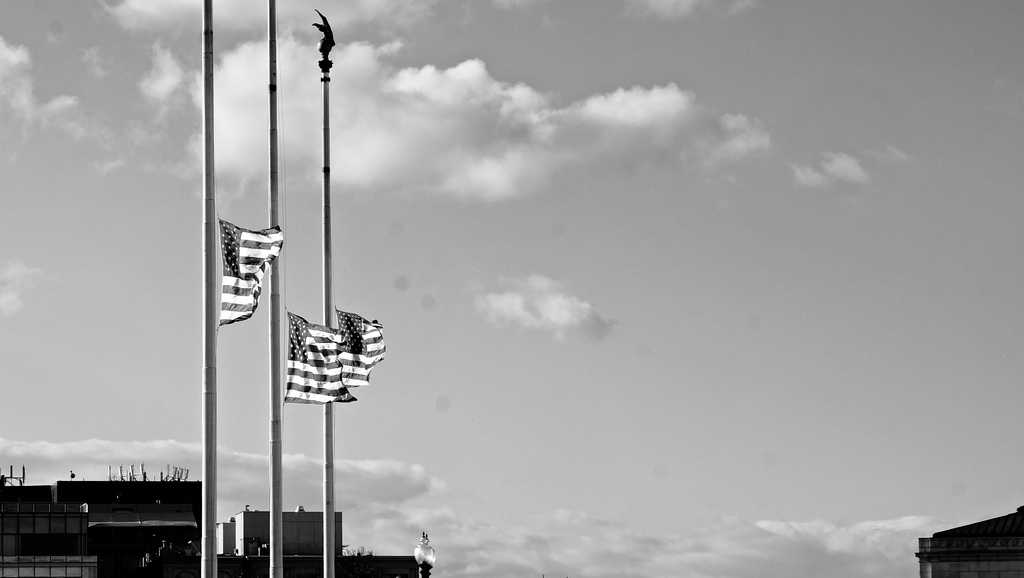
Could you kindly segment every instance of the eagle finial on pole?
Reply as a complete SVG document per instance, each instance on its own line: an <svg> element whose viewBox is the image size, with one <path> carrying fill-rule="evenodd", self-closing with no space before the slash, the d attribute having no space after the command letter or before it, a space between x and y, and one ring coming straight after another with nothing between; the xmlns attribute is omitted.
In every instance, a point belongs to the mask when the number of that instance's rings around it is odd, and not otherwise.
<svg viewBox="0 0 1024 578"><path fill-rule="evenodd" d="M327 61L330 51L335 45L333 33L329 23L325 16L317 10L315 10L322 20L322 24L314 23L312 25L323 33L323 37L318 45L318 49L322 56L323 61Z"/></svg>

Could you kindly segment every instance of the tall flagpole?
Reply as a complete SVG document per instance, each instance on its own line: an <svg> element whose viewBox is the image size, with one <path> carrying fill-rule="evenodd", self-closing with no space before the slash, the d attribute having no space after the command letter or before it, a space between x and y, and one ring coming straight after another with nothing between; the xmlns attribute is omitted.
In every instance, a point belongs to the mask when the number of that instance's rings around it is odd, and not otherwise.
<svg viewBox="0 0 1024 578"><path fill-rule="evenodd" d="M202 484L201 578L217 578L216 527L216 506L217 488L216 479L217 417L216 394L217 365L216 360L220 302L218 292L219 277L217 269L218 249L215 179L214 175L213 68L212 0L203 0L203 57L202 61L203 79L203 178L204 197L203 212L203 250L204 260L203 275L204 347L202 401L204 418L202 431L203 443Z"/></svg>
<svg viewBox="0 0 1024 578"><path fill-rule="evenodd" d="M282 257L271 261L269 282L270 300L269 353L270 363L270 484L271 488L270 505L270 578L283 578L283 498L282 465L282 338L280 326L281 316L281 280L278 269ZM277 104L277 23L275 0L268 0L269 98L269 215L271 227L280 226L279 207Z"/></svg>
<svg viewBox="0 0 1024 578"><path fill-rule="evenodd" d="M322 57L318 63L321 70L323 121L323 169L322 173L323 221L323 279L324 325L328 327L336 327L333 297L330 185L330 135L329 112L329 89L331 61L328 57L334 42L333 34L327 19L317 10L323 23L313 25L325 34L318 47ZM323 493L324 509L323 515L324 539L323 578L335 578L335 521L334 472L334 430L333 403L325 403L323 409L323 421L324 443L323 449L324 465Z"/></svg>

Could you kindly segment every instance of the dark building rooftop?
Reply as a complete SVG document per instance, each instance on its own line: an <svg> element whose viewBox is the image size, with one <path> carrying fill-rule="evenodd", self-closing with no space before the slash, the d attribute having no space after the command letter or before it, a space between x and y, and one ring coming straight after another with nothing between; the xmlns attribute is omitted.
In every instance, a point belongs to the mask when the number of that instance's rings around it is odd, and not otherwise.
<svg viewBox="0 0 1024 578"><path fill-rule="evenodd" d="M0 502L48 502L52 501L52 491L51 486L36 485L26 486L10 485L0 484Z"/></svg>
<svg viewBox="0 0 1024 578"><path fill-rule="evenodd" d="M981 521L934 533L932 538L952 538L987 537L1024 536L1024 505L1016 510L1016 512L1006 515Z"/></svg>

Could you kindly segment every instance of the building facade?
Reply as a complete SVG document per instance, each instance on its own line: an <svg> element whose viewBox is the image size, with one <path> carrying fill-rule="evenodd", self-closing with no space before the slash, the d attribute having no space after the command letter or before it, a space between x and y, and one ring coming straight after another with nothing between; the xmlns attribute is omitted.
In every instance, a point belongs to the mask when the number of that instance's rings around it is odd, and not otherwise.
<svg viewBox="0 0 1024 578"><path fill-rule="evenodd" d="M927 538L919 538L919 551L916 555L919 560L920 578L1024 578L1024 505L1014 513L938 532Z"/></svg>
<svg viewBox="0 0 1024 578"><path fill-rule="evenodd" d="M43 577L59 576L66 577L98 578L98 557L87 555L87 539L88 515L84 504L13 502L0 504L0 577L32 576Z"/></svg>
<svg viewBox="0 0 1024 578"><path fill-rule="evenodd" d="M60 481L48 486L35 486L0 484L0 578L50 577L71 578L200 578L201 482L181 480L111 480L107 481ZM269 578L269 511L245 510L217 527L218 578ZM323 517L321 512L283 512L284 578L321 578L323 574ZM343 555L341 512L336 515L336 577L341 578L417 578L418 570L413 556Z"/></svg>
<svg viewBox="0 0 1024 578"><path fill-rule="evenodd" d="M201 501L201 483L180 480L167 481L118 480L114 481L59 481L49 486L0 485L0 578L11 576L109 578L124 578L142 566L146 555L164 543L188 543L199 538L193 506Z"/></svg>
<svg viewBox="0 0 1024 578"><path fill-rule="evenodd" d="M248 510L236 513L228 522L217 523L218 571L222 578L237 578L242 577L269 578L270 511ZM323 574L323 514L318 511L305 511L300 508L296 512L282 512L282 548L285 578L320 578ZM415 578L419 575L414 556L341 555L344 551L341 513L337 513L335 534L336 574L339 578ZM152 578L197 578L180 572L191 572L196 561L181 558L174 560L168 559L153 562L165 568Z"/></svg>
<svg viewBox="0 0 1024 578"><path fill-rule="evenodd" d="M270 511L246 510L236 514L227 522L218 522L217 527L217 538L218 555L259 555L268 553L270 537ZM300 510L293 512L282 512L283 555L323 555L323 512ZM344 547L342 535L342 515L336 512L335 521L335 551L341 553Z"/></svg>

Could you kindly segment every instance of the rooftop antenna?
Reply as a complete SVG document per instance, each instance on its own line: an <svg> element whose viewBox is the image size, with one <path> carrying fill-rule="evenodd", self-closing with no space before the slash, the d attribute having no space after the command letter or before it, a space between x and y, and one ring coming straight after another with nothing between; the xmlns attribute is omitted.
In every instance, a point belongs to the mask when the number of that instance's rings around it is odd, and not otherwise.
<svg viewBox="0 0 1024 578"><path fill-rule="evenodd" d="M26 477L24 464L22 467L22 473L20 477L15 476L14 473L13 465L9 465L9 475L5 476L0 473L0 486L7 485L14 486L17 481L19 486L24 486Z"/></svg>

